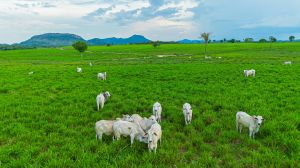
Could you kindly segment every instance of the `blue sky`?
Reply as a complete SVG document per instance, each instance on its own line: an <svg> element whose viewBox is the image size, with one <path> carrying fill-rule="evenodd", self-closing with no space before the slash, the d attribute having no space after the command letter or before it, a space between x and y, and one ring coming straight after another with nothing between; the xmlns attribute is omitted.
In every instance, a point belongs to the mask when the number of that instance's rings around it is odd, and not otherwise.
<svg viewBox="0 0 300 168"><path fill-rule="evenodd" d="M293 35L300 40L300 15L299 10L300 4L300 0L191 0L84 0L0 0L0 43L13 43L22 41L27 39L34 35L50 32L71 33L77 34L87 39L96 37L100 38L113 37L126 37L136 34L141 34L152 40L178 40L186 38L193 39L197 39L202 32L208 32L212 33L212 39L218 39L229 38L243 39L247 37L253 37L254 39L267 38L272 35L280 39L288 39L288 36Z"/></svg>

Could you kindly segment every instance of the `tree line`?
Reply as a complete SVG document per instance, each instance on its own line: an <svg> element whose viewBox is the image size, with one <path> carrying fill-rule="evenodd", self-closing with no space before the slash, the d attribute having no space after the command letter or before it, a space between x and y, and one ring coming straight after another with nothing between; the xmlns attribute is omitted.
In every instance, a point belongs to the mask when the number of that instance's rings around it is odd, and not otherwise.
<svg viewBox="0 0 300 168"><path fill-rule="evenodd" d="M244 39L243 41L236 39L229 39L229 40L225 38L221 40L211 40L210 37L211 33L202 33L200 37L202 40L203 38L204 43L241 43L239 42L252 43L256 42L263 43L268 43L266 42L272 43L277 42L277 38L273 37L275 36L270 36L269 39L262 38L257 41L256 41L252 38L249 37ZM295 36L289 36L288 40L291 42L295 41Z"/></svg>

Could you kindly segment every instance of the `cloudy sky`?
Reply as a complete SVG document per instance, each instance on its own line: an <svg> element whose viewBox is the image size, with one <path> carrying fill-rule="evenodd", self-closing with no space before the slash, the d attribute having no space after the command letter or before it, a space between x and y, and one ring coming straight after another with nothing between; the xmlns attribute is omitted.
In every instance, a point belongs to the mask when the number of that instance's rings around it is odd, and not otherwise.
<svg viewBox="0 0 300 168"><path fill-rule="evenodd" d="M185 38L194 39L198 39L200 32L211 32L214 39L230 38L243 39L246 37L252 37L256 39L263 38L267 38L271 35L281 39L287 39L289 35L293 35L300 39L300 15L299 10L300 4L300 0L0 0L0 43L13 43L23 41L29 38L33 35L50 32L71 33L77 34L86 39L97 37L99 38L114 37L126 37L136 34L141 34L152 40L177 40Z"/></svg>

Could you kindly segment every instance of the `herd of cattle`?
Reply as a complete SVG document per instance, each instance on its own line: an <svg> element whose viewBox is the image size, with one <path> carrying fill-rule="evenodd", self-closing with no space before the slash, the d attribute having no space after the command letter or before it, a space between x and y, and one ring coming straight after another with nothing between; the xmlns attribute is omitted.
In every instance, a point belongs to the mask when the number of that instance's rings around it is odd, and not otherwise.
<svg viewBox="0 0 300 168"><path fill-rule="evenodd" d="M112 135L112 140L119 140L122 136L126 137L129 136L131 141L131 146L135 140L137 140L148 144L148 148L150 152L152 151L156 152L158 141L161 142L162 134L161 121L162 106L159 102L155 102L153 106L153 113L149 118L143 117L137 114L128 115L128 114L122 116L122 118L117 118L114 120L100 120L95 123L96 137L97 140L102 140L102 135ZM254 138L256 133L258 132L263 121L264 120L262 116L253 116L241 111L236 113L236 129L241 133L243 127L247 127L249 130L249 137ZM184 103L182 108L184 119L186 125L191 124L192 118L192 106L188 103ZM104 107L104 103L110 98L111 94L107 91L99 94L96 98L96 103L98 111ZM244 70L244 76L247 77L251 76L255 77L255 72L254 68L249 70ZM98 73L97 77L101 80L106 80L107 73L106 72ZM77 68L76 72L81 73L83 68L78 67ZM291 64L291 61L287 61L283 64L287 65ZM92 62L88 65L92 66Z"/></svg>

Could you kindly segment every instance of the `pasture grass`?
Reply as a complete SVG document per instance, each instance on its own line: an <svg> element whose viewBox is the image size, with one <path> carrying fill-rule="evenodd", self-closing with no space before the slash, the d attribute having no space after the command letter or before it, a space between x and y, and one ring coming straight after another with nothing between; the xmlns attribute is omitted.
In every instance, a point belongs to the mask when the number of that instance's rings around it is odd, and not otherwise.
<svg viewBox="0 0 300 168"><path fill-rule="evenodd" d="M208 44L208 52L212 59L203 59L204 45L162 45L157 48L147 45L129 45L105 47L89 47L83 58L70 47L46 49L0 51L0 129L0 167L7 167L299 167L300 151L300 43L275 43L270 50L269 44ZM152 112L152 104L158 100L162 105L162 144L158 146L157 154L148 152L147 145L136 141L131 148L129 137L113 143L111 136L104 136L103 142L96 141L94 126L95 122L102 119L113 119L124 114L139 114L148 118ZM240 135L235 129L235 115L237 111L245 111L252 115L263 115L265 121L255 139L250 139L246 127ZM112 96L99 113L96 109L95 98L100 91L110 91ZM193 119L191 125L185 126L181 106L188 101L193 106ZM243 78L243 69L256 69L257 77ZM107 81L99 81L96 77L97 73L107 71ZM82 67L83 73L76 73L76 66ZM283 61L292 61L293 65L283 65ZM89 67L88 62L92 62L95 66ZM157 57L157 55L170 55L165 57ZM27 75L32 70L34 75Z"/></svg>

